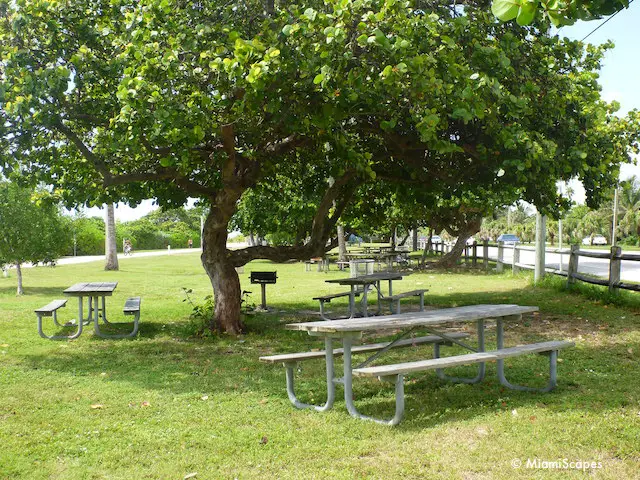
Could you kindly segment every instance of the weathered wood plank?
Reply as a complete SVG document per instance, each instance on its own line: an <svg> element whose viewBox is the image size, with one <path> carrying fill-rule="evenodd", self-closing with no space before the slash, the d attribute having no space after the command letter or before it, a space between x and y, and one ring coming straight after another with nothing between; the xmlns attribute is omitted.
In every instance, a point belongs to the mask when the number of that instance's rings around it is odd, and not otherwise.
<svg viewBox="0 0 640 480"><path fill-rule="evenodd" d="M389 376L450 367L468 364L498 360L496 356L488 352L478 352L469 354L418 361L389 365L384 365L372 367L366 367L352 370L355 376Z"/></svg>
<svg viewBox="0 0 640 480"><path fill-rule="evenodd" d="M259 357L259 360L268 363L276 363L307 360L325 358L325 350L320 351L302 352ZM438 343L447 343L443 338L435 335L405 339L398 341L392 348L416 345ZM383 342L372 344L360 345L351 347L352 353L357 353L370 352L380 350L387 346L390 342ZM469 336L469 334L462 332L447 333L448 337L456 339L465 338ZM342 348L333 349L334 356L342 356L344 352Z"/></svg>
<svg viewBox="0 0 640 480"><path fill-rule="evenodd" d="M131 297L126 300L125 305L123 309L124 314L129 314L137 312L140 310L141 301L141 297Z"/></svg>
<svg viewBox="0 0 640 480"><path fill-rule="evenodd" d="M489 352L493 354L499 359L528 354L552 351L575 346L574 342L562 340L564 341L550 341L512 347L511 347Z"/></svg>
<svg viewBox="0 0 640 480"><path fill-rule="evenodd" d="M39 308L33 312L38 313L44 316L51 316L53 312L60 308L65 306L68 300L65 299L57 299L44 306Z"/></svg>
<svg viewBox="0 0 640 480"><path fill-rule="evenodd" d="M408 292L403 292L389 296L383 297L382 296L380 300L385 301L392 301L413 296L418 296L425 293L426 292L428 292L428 289L416 289L418 290L406 291Z"/></svg>
<svg viewBox="0 0 640 480"><path fill-rule="evenodd" d="M432 359L397 364L368 367L353 370L353 374L357 376L370 376L379 377L397 375L470 364L477 363L500 360L506 358L528 354L554 351L569 347L575 346L574 342L566 341L550 341L533 344L524 345L497 350Z"/></svg>
<svg viewBox="0 0 640 480"><path fill-rule="evenodd" d="M380 317L367 317L344 320L334 320L287 324L286 329L322 333L333 333L373 331L420 326L432 326L458 322L468 322L483 319L497 318L539 311L537 306L504 305L475 305L418 312L411 312Z"/></svg>
<svg viewBox="0 0 640 480"><path fill-rule="evenodd" d="M64 290L63 293L70 296L89 296L92 294L97 294L103 296L108 296L112 294L118 284L117 282L91 282L89 283L77 283Z"/></svg>
<svg viewBox="0 0 640 480"><path fill-rule="evenodd" d="M325 280L326 283L337 283L343 285L361 285L370 284L374 283L378 281L397 280L401 280L407 274L403 274L391 272L381 272L373 274L363 275L352 278L334 279L330 280Z"/></svg>
<svg viewBox="0 0 640 480"><path fill-rule="evenodd" d="M327 301L327 302L333 299L343 297L348 297L350 294L350 292L340 292L342 293L330 294L322 296L314 297L313 300L320 300ZM361 292L358 291L354 293L356 297L360 295Z"/></svg>

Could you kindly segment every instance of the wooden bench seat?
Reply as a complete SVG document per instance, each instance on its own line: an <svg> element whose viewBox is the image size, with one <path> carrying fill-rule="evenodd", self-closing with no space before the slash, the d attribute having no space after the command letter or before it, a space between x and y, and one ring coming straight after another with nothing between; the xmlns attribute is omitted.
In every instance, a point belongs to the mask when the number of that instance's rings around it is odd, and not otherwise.
<svg viewBox="0 0 640 480"><path fill-rule="evenodd" d="M54 300L48 304L35 310L35 314L39 314L42 316L53 316L58 309L62 307L66 306L67 299L58 299Z"/></svg>
<svg viewBox="0 0 640 480"><path fill-rule="evenodd" d="M57 317L57 310L66 306L67 299L56 299L46 305L35 310L34 311L37 317L38 334L43 338L54 340L64 340L77 338L82 333L82 322L69 322L66 324L59 323ZM71 335L46 335L43 330L42 321L42 317L53 317L54 324L58 327L73 326L77 326L77 331Z"/></svg>
<svg viewBox="0 0 640 480"><path fill-rule="evenodd" d="M126 315L133 315L140 312L141 301L141 297L131 297L126 300L125 305L122 312Z"/></svg>
<svg viewBox="0 0 640 480"><path fill-rule="evenodd" d="M304 262L305 266L305 271L310 271L313 264L317 264L317 272L324 271L326 272L329 271L329 260L321 257L315 257Z"/></svg>
<svg viewBox="0 0 640 480"><path fill-rule="evenodd" d="M384 297L379 300L383 301L390 302L390 306L393 314L400 314L400 300L406 298L417 296L420 298L420 311L424 311L424 295L429 289L417 289L415 290L409 291L396 294ZM393 306L393 305L394 301L396 306L395 312Z"/></svg>
<svg viewBox="0 0 640 480"><path fill-rule="evenodd" d="M390 420L375 419L371 417L365 417L380 423L391 425L396 425L401 421L404 411L404 375L417 372L431 370L439 371L444 368L493 361L497 362L497 374L500 384L512 389L524 391L548 392L557 386L557 354L560 349L574 346L574 342L566 341L550 341L484 352L480 352L391 365L357 368L352 370L353 375L361 377L377 377L381 380L394 382L395 386L396 404L394 417ZM549 355L549 364L550 378L546 387L542 388L535 388L511 384L504 376L504 359L532 353L545 353Z"/></svg>
<svg viewBox="0 0 640 480"><path fill-rule="evenodd" d="M326 303L330 303L334 299L344 297L349 297L351 292L342 292L340 293L330 294L321 296L313 297L313 300L318 300L320 303L320 317L325 320L330 320L325 316L324 305ZM355 291L355 297L359 297L362 291Z"/></svg>
<svg viewBox="0 0 640 480"><path fill-rule="evenodd" d="M304 352L259 357L259 360L267 363L292 363L314 359L320 359L325 357L325 350L320 351ZM431 335L429 336L404 339L395 343L392 348L435 343L446 344L450 343L439 336ZM351 350L353 354L358 353L371 352L381 350L388 346L390 342L383 342L381 343L369 344L354 346ZM448 337L456 339L467 338L469 334L461 332L447 334ZM343 354L343 348L338 348L333 350L334 356L338 356Z"/></svg>
<svg viewBox="0 0 640 480"><path fill-rule="evenodd" d="M340 293L331 294L315 297L313 297L313 300L318 300L322 302L330 303L331 300L336 298L347 297L350 295L350 292L342 292ZM356 291L355 294L356 297L359 296L361 292Z"/></svg>
<svg viewBox="0 0 640 480"><path fill-rule="evenodd" d="M571 347L575 345L572 341L550 341L539 343L519 346L484 352L478 352L474 353L409 362L392 365L384 365L354 369L352 373L356 376L367 377L385 377L438 369L483 362L502 360L506 358L527 354L536 353L543 353L553 351L557 351L563 348Z"/></svg>

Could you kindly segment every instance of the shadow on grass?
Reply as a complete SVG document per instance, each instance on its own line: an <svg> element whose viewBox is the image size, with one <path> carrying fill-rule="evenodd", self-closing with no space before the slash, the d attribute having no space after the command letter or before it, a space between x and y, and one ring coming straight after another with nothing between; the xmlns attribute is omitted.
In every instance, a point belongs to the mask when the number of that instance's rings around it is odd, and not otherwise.
<svg viewBox="0 0 640 480"><path fill-rule="evenodd" d="M208 392L251 393L281 400L293 412L286 395L284 371L283 367L260 364L258 356L284 352L307 351L322 347L321 341L302 332L283 331L286 323L304 319L289 309L297 303L284 305L286 313L255 314L245 317L248 333L242 338L220 336L214 339L181 339L168 337L184 328L183 324L140 323L140 337L132 340L106 340L94 337L83 343L70 343L69 348L23 357L23 363L32 368L81 377L96 377L106 373L106 381L131 384L142 389L168 391L177 394ZM420 429L529 406L557 411L574 410L600 412L625 406L640 396L640 386L636 381L640 373L640 364L631 357L630 351L639 351L640 343L612 344L603 347L580 341L577 348L563 351L558 373L559 388L548 394L511 391L499 385L495 377L495 365L489 363L486 381L477 385L461 385L444 382L430 373L411 376L406 381L406 416L399 428L403 430ZM541 305L541 316L530 316L507 330L507 342L524 339L528 342L544 339L574 338L583 334L585 325L577 315L593 314L595 319L604 311L600 305L592 305L579 296L550 296L547 289L527 288L510 291L429 296L428 303L441 307L487 303L513 303L525 305ZM394 409L393 388L386 384L356 379L354 389L357 403L362 413L380 418L390 418ZM305 362L295 379L301 401L323 403L326 395L324 361ZM509 360L508 378L515 383L542 385L548 374L547 360L536 355ZM408 360L408 354L430 359L432 350L408 350L390 352L384 363ZM551 315L565 315L555 329L535 328L538 322ZM611 326L637 330L630 320L623 321L619 315L609 315L606 320ZM474 376L475 367L460 367L450 374ZM340 387L335 408L348 418ZM492 330L487 339L489 349L494 339ZM473 324L464 327L473 332ZM337 362L336 373L343 365Z"/></svg>
<svg viewBox="0 0 640 480"><path fill-rule="evenodd" d="M53 298L65 298L64 294L61 292L70 286L65 284L66 285L47 287L34 287L26 285L24 287L24 295L27 296L49 296ZM15 295L17 286L17 284L1 287L0 288L0 296L7 295Z"/></svg>

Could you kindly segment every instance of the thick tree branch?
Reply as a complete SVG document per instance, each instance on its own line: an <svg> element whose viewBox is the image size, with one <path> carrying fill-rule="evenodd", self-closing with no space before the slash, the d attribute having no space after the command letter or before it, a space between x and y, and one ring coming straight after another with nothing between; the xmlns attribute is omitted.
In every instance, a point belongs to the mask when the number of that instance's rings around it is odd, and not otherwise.
<svg viewBox="0 0 640 480"><path fill-rule="evenodd" d="M292 259L307 259L314 256L322 255L328 250L337 246L337 238L329 240L331 234L336 224L360 183L354 171L349 171L335 181L326 191L314 216L310 241L304 245L292 246L278 246L274 247L262 246L248 247L244 249L227 251L227 257L234 266L241 266L255 259L267 259L276 262L282 262ZM330 215L332 208L334 212Z"/></svg>
<svg viewBox="0 0 640 480"><path fill-rule="evenodd" d="M157 171L151 172L138 172L119 175L110 175L104 178L103 183L104 187L122 185L132 183L151 182L161 180L168 180L172 181L187 193L204 196L210 199L217 194L218 190L214 188L208 187L181 175L175 169L169 168L162 168Z"/></svg>
<svg viewBox="0 0 640 480"><path fill-rule="evenodd" d="M95 166L96 170L106 178L112 176L105 162L88 147L84 143L76 133L68 127L59 119L54 122L54 127L76 146L82 155Z"/></svg>

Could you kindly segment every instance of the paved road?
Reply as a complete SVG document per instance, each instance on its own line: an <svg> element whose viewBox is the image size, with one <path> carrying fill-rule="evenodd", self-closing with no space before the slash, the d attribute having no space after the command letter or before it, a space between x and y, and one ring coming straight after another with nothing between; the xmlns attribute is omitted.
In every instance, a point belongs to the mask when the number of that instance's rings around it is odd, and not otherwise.
<svg viewBox="0 0 640 480"><path fill-rule="evenodd" d="M580 257L578 272L599 276L603 278L608 278L609 262L605 259L599 259ZM187 249L158 250L152 251L136 252L131 256L118 255L119 261L126 261L130 258L146 257L168 255L192 254L201 253L199 248ZM622 261L621 279L640 283L640 262ZM562 270L566 271L569 259L568 253L561 255L547 252L545 262L548 268L559 269L562 260ZM64 257L57 261L58 265L85 263L104 260L104 255L92 256ZM535 265L535 253L531 251L520 250L520 263ZM509 269L512 261L512 248L505 247L504 256L505 268ZM489 247L489 258L497 258L497 247ZM478 254L482 256L482 247L478 246ZM604 252L604 250L592 250L599 252ZM28 264L22 267L28 267L32 266Z"/></svg>
<svg viewBox="0 0 640 480"><path fill-rule="evenodd" d="M604 278L608 278L609 274L609 261L606 259L600 259L580 257L578 264L578 271L582 273L594 275ZM622 262L621 275L621 280L640 282L640 262L623 260ZM560 262L562 256L562 270L566 271L568 266L569 256L568 254L561 255L553 253L546 253L545 263L548 268L560 269ZM535 263L535 253L531 251L520 250L520 263L529 264L533 266ZM504 262L508 264L504 268L510 268L513 256L513 250L509 247L505 247L504 256ZM489 254L490 258L497 258L497 247L489 247ZM603 252L607 252L604 250L595 250L583 249L588 251ZM478 254L481 255L482 248L478 247ZM623 252L624 253L638 253L636 252Z"/></svg>
<svg viewBox="0 0 640 480"><path fill-rule="evenodd" d="M199 248L194 248L190 249L185 249L158 250L148 251L134 252L132 256L125 256L121 253L118 254L118 262L126 261L131 258L147 257L156 256L176 255L192 253L193 254L202 252ZM56 261L56 265L64 265L86 263L97 261L104 261L105 257L104 255L97 255L93 256L63 257ZM26 268L34 266L30 264L25 264L21 267ZM9 268L15 268L13 265Z"/></svg>

